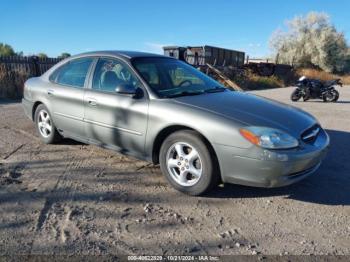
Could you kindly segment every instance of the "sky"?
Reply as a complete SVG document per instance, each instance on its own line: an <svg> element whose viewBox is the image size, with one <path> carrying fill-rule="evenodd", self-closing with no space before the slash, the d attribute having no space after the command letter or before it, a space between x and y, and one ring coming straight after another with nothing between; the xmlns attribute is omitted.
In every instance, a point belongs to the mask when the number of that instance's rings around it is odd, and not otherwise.
<svg viewBox="0 0 350 262"><path fill-rule="evenodd" d="M132 50L162 53L162 46L167 45L191 46L200 45L212 45L246 52L251 57L267 57L271 52L269 45L269 39L274 30L285 28L285 21L299 15L304 15L311 11L326 12L337 29L343 31L349 43L350 35L350 0L309 0L305 1L297 0L272 0L268 1L256 0L211 0L168 0L69 0L0 0L0 42L10 44L16 52L23 51L25 55L35 54L42 52L54 57L66 52L73 54L98 50Z"/></svg>

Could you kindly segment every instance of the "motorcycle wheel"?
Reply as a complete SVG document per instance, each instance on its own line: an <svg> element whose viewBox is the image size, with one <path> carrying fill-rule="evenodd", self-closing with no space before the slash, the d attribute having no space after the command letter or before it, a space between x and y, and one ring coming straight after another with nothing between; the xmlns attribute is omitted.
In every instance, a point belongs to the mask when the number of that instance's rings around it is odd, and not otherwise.
<svg viewBox="0 0 350 262"><path fill-rule="evenodd" d="M334 94L334 98L333 98L332 102L336 102L338 100L339 96L339 92L337 90L333 90L332 94L333 93Z"/></svg>
<svg viewBox="0 0 350 262"><path fill-rule="evenodd" d="M294 102L298 101L301 97L301 95L299 91L297 90L295 90L291 95L291 100Z"/></svg>
<svg viewBox="0 0 350 262"><path fill-rule="evenodd" d="M303 100L304 102L310 99L311 98L311 94L309 89L306 89L303 96Z"/></svg>
<svg viewBox="0 0 350 262"><path fill-rule="evenodd" d="M322 97L324 102L334 102L334 100L336 97L336 95L332 92L327 92L325 93L324 93Z"/></svg>
<svg viewBox="0 0 350 262"><path fill-rule="evenodd" d="M306 101L310 99L310 96L306 95L303 96L303 101Z"/></svg>

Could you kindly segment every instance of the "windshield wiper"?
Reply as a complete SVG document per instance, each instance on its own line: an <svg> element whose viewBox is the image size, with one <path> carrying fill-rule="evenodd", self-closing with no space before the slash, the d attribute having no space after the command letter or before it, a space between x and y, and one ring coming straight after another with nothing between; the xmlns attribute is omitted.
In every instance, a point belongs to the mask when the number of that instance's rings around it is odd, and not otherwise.
<svg viewBox="0 0 350 262"><path fill-rule="evenodd" d="M166 96L166 98L172 98L184 96L190 96L199 95L204 93L204 91L190 91L192 92L186 91L182 91L182 92L171 95Z"/></svg>
<svg viewBox="0 0 350 262"><path fill-rule="evenodd" d="M174 94L166 96L166 98L172 98L184 96L191 96L198 95L206 93L210 93L223 92L227 90L227 88L221 87L219 86L217 87L205 90L197 91L184 91Z"/></svg>
<svg viewBox="0 0 350 262"><path fill-rule="evenodd" d="M216 87L214 88L213 88L205 90L206 93L211 93L222 92L226 91L226 88L222 87Z"/></svg>

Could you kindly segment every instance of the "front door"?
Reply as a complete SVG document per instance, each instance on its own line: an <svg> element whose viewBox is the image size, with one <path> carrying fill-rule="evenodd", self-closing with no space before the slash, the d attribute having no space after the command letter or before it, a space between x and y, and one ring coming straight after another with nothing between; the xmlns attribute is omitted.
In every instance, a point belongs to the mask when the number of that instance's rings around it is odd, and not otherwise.
<svg viewBox="0 0 350 262"><path fill-rule="evenodd" d="M127 64L115 58L100 58L96 64L90 88L86 90L84 97L85 112L84 117L86 133L90 140L95 143L121 151L121 152L139 156L144 154L144 149L145 137L147 126L148 104L149 104L147 95L137 98L127 95L119 94L114 91L119 84L127 84L132 86L136 89L142 85L138 79Z"/></svg>

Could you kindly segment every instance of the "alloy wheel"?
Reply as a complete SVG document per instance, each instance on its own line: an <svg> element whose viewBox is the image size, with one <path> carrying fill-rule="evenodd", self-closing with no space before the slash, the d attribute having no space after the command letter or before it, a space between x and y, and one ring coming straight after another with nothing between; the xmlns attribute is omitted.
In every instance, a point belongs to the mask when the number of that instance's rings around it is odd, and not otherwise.
<svg viewBox="0 0 350 262"><path fill-rule="evenodd" d="M51 121L50 116L46 110L41 110L38 115L38 128L41 135L46 138L50 136L52 132L52 125Z"/></svg>
<svg viewBox="0 0 350 262"><path fill-rule="evenodd" d="M175 182L182 186L192 186L196 184L199 180L202 174L202 162L199 154L197 150L191 145L187 143L183 142L175 142L169 149L167 153L166 159L166 163L168 171Z"/></svg>

